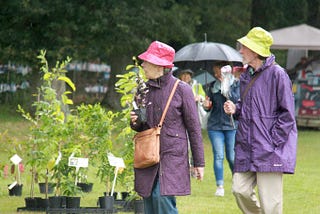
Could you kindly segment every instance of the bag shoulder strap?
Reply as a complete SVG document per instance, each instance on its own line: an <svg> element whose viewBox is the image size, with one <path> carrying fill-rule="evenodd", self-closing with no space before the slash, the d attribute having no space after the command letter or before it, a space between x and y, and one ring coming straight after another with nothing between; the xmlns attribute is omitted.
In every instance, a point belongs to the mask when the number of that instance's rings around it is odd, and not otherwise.
<svg viewBox="0 0 320 214"><path fill-rule="evenodd" d="M178 85L178 84L180 81L181 80L177 79L174 85L170 95L168 99L163 113L159 124L158 127L161 127L165 117L168 110L168 108L171 102L173 96Z"/></svg>
<svg viewBox="0 0 320 214"><path fill-rule="evenodd" d="M264 71L261 71L257 73L251 80L245 89L245 90L241 98L242 102L243 101L247 94L249 89L250 89L253 84L258 78L262 73Z"/></svg>

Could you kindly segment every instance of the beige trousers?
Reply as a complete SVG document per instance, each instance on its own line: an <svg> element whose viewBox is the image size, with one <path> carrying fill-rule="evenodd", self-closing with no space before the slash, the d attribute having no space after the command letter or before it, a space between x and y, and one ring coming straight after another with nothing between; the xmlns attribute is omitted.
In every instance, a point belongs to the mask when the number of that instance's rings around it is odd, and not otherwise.
<svg viewBox="0 0 320 214"><path fill-rule="evenodd" d="M233 177L233 181L232 190L239 208L241 209L244 214L282 214L283 200L283 173L271 173L249 172L243 173L234 173ZM255 187L257 187L259 197L256 196L255 191Z"/></svg>

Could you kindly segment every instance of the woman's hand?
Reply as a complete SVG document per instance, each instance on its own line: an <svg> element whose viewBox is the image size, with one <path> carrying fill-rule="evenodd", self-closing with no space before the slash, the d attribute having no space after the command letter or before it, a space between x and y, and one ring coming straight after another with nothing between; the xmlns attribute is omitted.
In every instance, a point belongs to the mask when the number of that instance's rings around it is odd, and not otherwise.
<svg viewBox="0 0 320 214"><path fill-rule="evenodd" d="M198 180L202 181L204 176L204 167L194 167L194 173L197 179Z"/></svg>
<svg viewBox="0 0 320 214"><path fill-rule="evenodd" d="M236 110L236 106L232 101L228 100L224 103L224 110L226 114L234 114Z"/></svg>
<svg viewBox="0 0 320 214"><path fill-rule="evenodd" d="M205 100L204 100L202 105L204 109L209 110L210 110L212 106L212 102L208 96L206 96Z"/></svg>
<svg viewBox="0 0 320 214"><path fill-rule="evenodd" d="M138 115L133 111L131 111L130 114L130 118L133 125L136 125L137 123Z"/></svg>

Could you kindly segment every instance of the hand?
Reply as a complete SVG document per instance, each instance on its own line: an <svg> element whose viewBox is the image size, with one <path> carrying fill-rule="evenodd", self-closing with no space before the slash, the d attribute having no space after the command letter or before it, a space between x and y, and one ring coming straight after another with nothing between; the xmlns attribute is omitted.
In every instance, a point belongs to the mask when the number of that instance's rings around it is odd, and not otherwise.
<svg viewBox="0 0 320 214"><path fill-rule="evenodd" d="M136 122L138 118L138 115L133 111L131 111L130 114L130 118L133 125L136 125Z"/></svg>
<svg viewBox="0 0 320 214"><path fill-rule="evenodd" d="M202 181L204 176L204 167L194 167L194 173L197 179L198 180Z"/></svg>
<svg viewBox="0 0 320 214"><path fill-rule="evenodd" d="M199 95L195 95L194 99L195 97L195 102L202 102L201 96Z"/></svg>
<svg viewBox="0 0 320 214"><path fill-rule="evenodd" d="M203 106L204 108L209 110L210 108L211 110L212 105L212 101L209 100L211 99L207 96L203 102Z"/></svg>
<svg viewBox="0 0 320 214"><path fill-rule="evenodd" d="M228 100L224 103L224 106L223 107L226 114L234 114L236 110L236 106L235 105L232 101Z"/></svg>

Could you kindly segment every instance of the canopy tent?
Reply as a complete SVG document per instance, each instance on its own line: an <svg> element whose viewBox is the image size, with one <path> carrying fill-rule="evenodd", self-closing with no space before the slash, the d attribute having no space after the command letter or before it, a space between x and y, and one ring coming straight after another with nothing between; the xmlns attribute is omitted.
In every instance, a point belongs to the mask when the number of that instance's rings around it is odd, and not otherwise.
<svg viewBox="0 0 320 214"><path fill-rule="evenodd" d="M296 63L300 61L301 57L305 56L308 57L308 50L320 50L320 29L310 26L306 24L301 24L297 25L283 28L274 30L270 32L273 37L274 41L273 46L272 44L271 49L288 49L287 62L287 66L286 64L287 69L293 69Z"/></svg>
<svg viewBox="0 0 320 214"><path fill-rule="evenodd" d="M273 46L272 44L271 49L292 49L315 50L320 50L320 29L310 26L306 24L299 24L301 25L297 25L289 27L279 29L271 31L270 32L273 37L274 41Z"/></svg>

